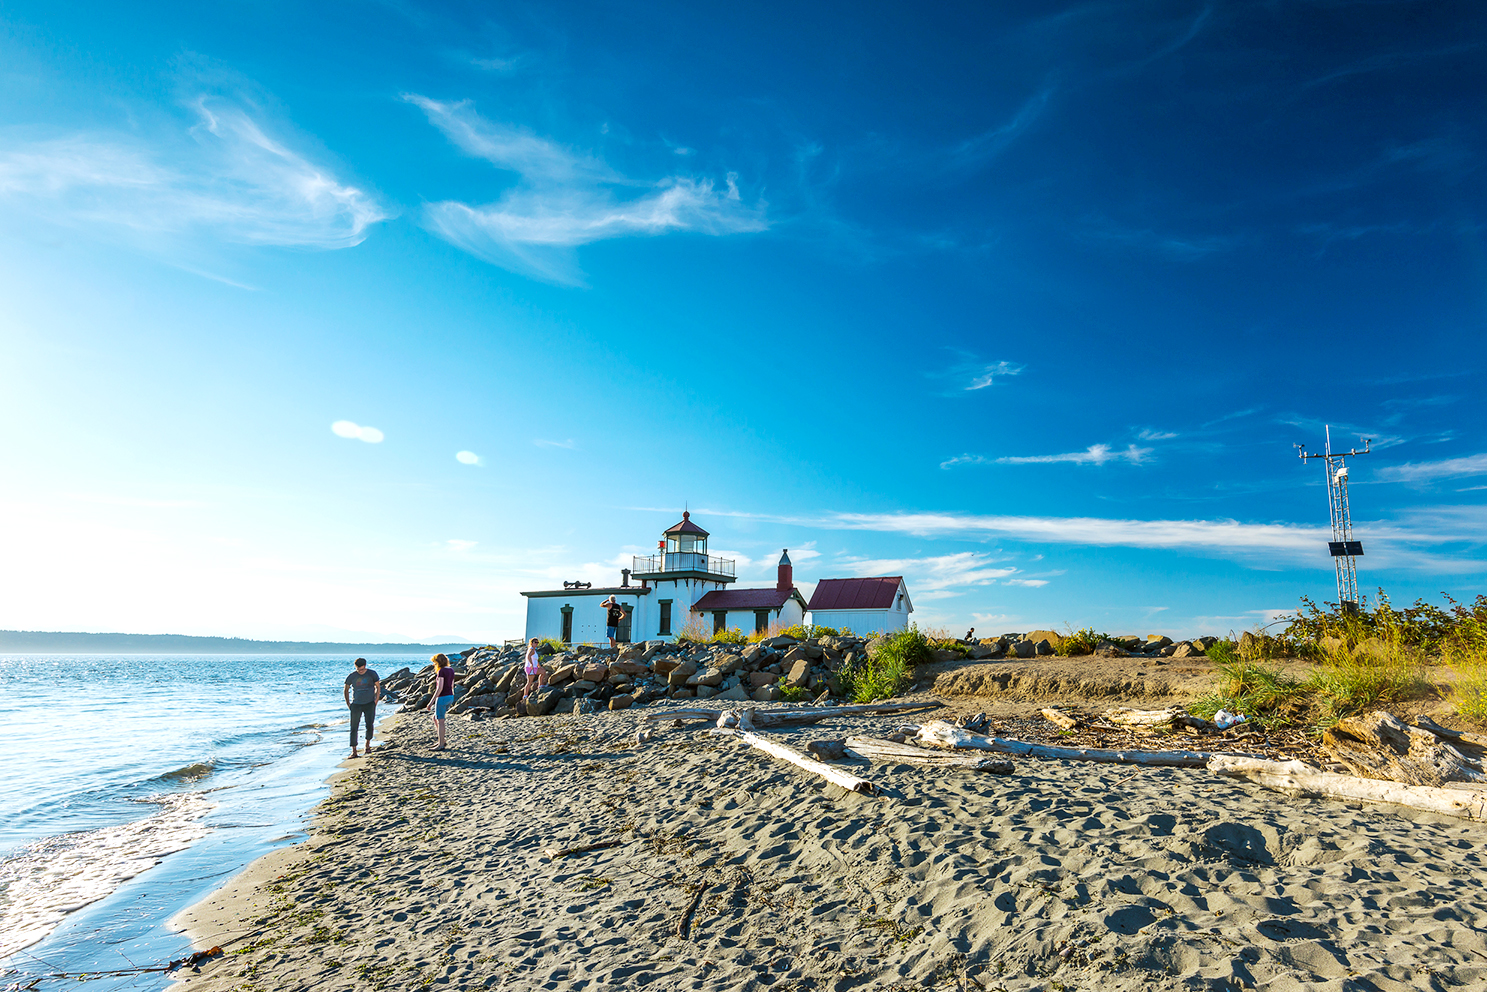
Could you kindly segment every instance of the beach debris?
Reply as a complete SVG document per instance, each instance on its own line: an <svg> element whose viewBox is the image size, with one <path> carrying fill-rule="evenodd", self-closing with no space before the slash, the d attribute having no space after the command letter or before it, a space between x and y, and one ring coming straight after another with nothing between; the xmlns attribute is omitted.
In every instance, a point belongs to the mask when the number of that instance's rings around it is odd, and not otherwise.
<svg viewBox="0 0 1487 992"><path fill-rule="evenodd" d="M1041 715L1051 723L1063 730L1075 730L1080 724L1080 720L1056 708L1049 707L1041 710Z"/></svg>
<svg viewBox="0 0 1487 992"><path fill-rule="evenodd" d="M925 701L784 709L750 709L755 725L759 728L812 723L836 716L900 712L939 707L944 704L936 700ZM681 726L683 720L716 722L724 713L740 712L735 710L699 709L660 710L644 714L642 720L674 719L676 726Z"/></svg>
<svg viewBox="0 0 1487 992"><path fill-rule="evenodd" d="M1175 750L1159 751L1136 751L1062 747L1036 744L1009 738L990 737L971 733L942 721L932 721L919 727L917 740L928 745L964 749L977 749L1015 755L1107 763L1135 764L1153 766L1204 767L1214 755L1204 752Z"/></svg>
<svg viewBox="0 0 1487 992"><path fill-rule="evenodd" d="M878 793L878 787L869 781L825 764L787 746L748 731L719 728L713 732L735 735L753 747L779 759L820 776L850 791L869 795Z"/></svg>
<svg viewBox="0 0 1487 992"><path fill-rule="evenodd" d="M712 883L705 875L696 882L687 887L692 890L693 895L674 928L675 935L682 939L687 939L690 923L706 891L712 886Z"/></svg>
<svg viewBox="0 0 1487 992"><path fill-rule="evenodd" d="M565 848L555 847L543 848L542 855L550 860L555 860L577 854L616 847L623 843L622 839L613 839Z"/></svg>
<svg viewBox="0 0 1487 992"><path fill-rule="evenodd" d="M1227 709L1221 709L1215 713L1213 721L1214 725L1220 730L1226 730L1241 723L1246 723L1247 717L1243 714L1230 713Z"/></svg>
<svg viewBox="0 0 1487 992"><path fill-rule="evenodd" d="M1374 711L1367 714L1345 718L1323 733L1322 748L1329 757L1357 776L1421 786L1441 786L1452 782L1487 783L1487 774L1483 774L1482 747L1464 741L1462 736L1440 728L1443 735L1423 726L1410 727L1385 711Z"/></svg>
<svg viewBox="0 0 1487 992"><path fill-rule="evenodd" d="M846 751L849 756L891 761L931 767L959 767L996 774L1010 774L1015 770L1011 761L977 757L929 750L904 743L878 738L854 736L846 740Z"/></svg>
<svg viewBox="0 0 1487 992"><path fill-rule="evenodd" d="M985 733L990 727L990 720L984 712L979 712L973 715L964 717L957 721L958 725L973 732L980 733Z"/></svg>
<svg viewBox="0 0 1487 992"><path fill-rule="evenodd" d="M650 729L642 729L637 732L635 740L637 744L644 744L650 741L654 736L654 731Z"/></svg>
<svg viewBox="0 0 1487 992"><path fill-rule="evenodd" d="M806 750L811 756L821 761L838 761L847 757L847 746L842 740L814 740L807 743Z"/></svg>
<svg viewBox="0 0 1487 992"><path fill-rule="evenodd" d="M1487 792L1469 787L1443 787L1414 785L1322 771L1310 765L1295 760L1282 762L1236 755L1213 755L1208 764L1210 770L1229 777L1243 778L1269 788L1300 796L1347 799L1390 804L1480 822L1487 822Z"/></svg>

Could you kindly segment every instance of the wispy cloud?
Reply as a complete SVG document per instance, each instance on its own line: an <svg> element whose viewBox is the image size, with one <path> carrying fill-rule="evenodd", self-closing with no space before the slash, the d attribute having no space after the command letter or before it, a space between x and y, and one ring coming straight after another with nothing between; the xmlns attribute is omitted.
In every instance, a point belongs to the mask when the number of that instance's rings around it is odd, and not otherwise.
<svg viewBox="0 0 1487 992"><path fill-rule="evenodd" d="M1467 477L1487 474L1487 453L1428 462L1409 463L1382 468L1376 472L1376 477L1385 481L1424 482L1439 479Z"/></svg>
<svg viewBox="0 0 1487 992"><path fill-rule="evenodd" d="M229 242L322 249L346 248L363 242L370 226L391 215L370 193L347 183L271 132L277 129L249 104L217 95L198 95L188 104L195 124L147 141L125 133L91 132L28 138L15 129L0 134L0 199L27 208L53 222L120 230L151 238L197 234Z"/></svg>
<svg viewBox="0 0 1487 992"><path fill-rule="evenodd" d="M469 550L477 546L478 542L470 540L458 539L450 539L446 541L447 547L457 552Z"/></svg>
<svg viewBox="0 0 1487 992"><path fill-rule="evenodd" d="M1206 235L1183 235L1146 228L1123 226L1110 221L1090 219L1080 236L1087 242L1105 243L1155 252L1180 260L1195 261L1238 246L1241 240L1234 236Z"/></svg>
<svg viewBox="0 0 1487 992"><path fill-rule="evenodd" d="M957 588L991 584L1016 574L1019 569L999 564L999 560L987 552L960 552L947 555L916 558L871 559L848 557L837 563L858 576L888 575L899 574L906 576L914 596L922 599L924 594L952 590Z"/></svg>
<svg viewBox="0 0 1487 992"><path fill-rule="evenodd" d="M574 251L577 246L611 238L655 235L683 231L720 235L762 231L768 227L763 206L744 205L733 173L728 174L723 190L710 179L675 174L653 181L632 180L619 173L595 155L571 149L517 127L483 119L468 101L450 103L410 94L403 98L416 106L461 150L519 177L495 202L479 205L447 200L425 206L425 222L436 234L477 257L516 272L555 283L579 285L581 278Z"/></svg>
<svg viewBox="0 0 1487 992"><path fill-rule="evenodd" d="M1138 439L1146 441L1155 441L1172 439L1179 436L1177 432L1164 431L1160 431L1150 428L1145 428L1138 435Z"/></svg>
<svg viewBox="0 0 1487 992"><path fill-rule="evenodd" d="M333 423L331 427L332 432L341 437L351 439L357 439L367 443L380 443L386 438L382 431L374 427L360 425L348 420L341 420Z"/></svg>
<svg viewBox="0 0 1487 992"><path fill-rule="evenodd" d="M964 387L968 391L974 391L984 389L993 385L996 378L1019 375L1026 367L1020 364L1006 361L999 361L984 366L972 373L970 383Z"/></svg>
<svg viewBox="0 0 1487 992"><path fill-rule="evenodd" d="M1048 104L1053 92L1052 88L1045 88L1027 100L1010 120L962 142L949 150L945 158L946 168L968 171L979 169L995 158L1021 135L1042 115Z"/></svg>
<svg viewBox="0 0 1487 992"><path fill-rule="evenodd" d="M1006 580L1005 584L1011 586L1037 588L1048 585L1050 580L1038 579L1023 579L1014 578Z"/></svg>
<svg viewBox="0 0 1487 992"><path fill-rule="evenodd" d="M550 448L573 449L577 446L575 440L570 438L562 441L543 439L534 439L533 444L539 447Z"/></svg>
<svg viewBox="0 0 1487 992"><path fill-rule="evenodd" d="M1049 455L1000 457L994 460L999 464L1040 464L1061 463L1103 465L1111 462L1124 461L1134 465L1144 464L1154 449L1148 447L1144 448L1131 444L1123 451L1117 450L1106 444L1094 444L1083 451Z"/></svg>
<svg viewBox="0 0 1487 992"><path fill-rule="evenodd" d="M961 359L943 369L925 373L931 378L946 380L951 384L953 391L950 395L957 395L967 392L977 392L993 386L997 379L1021 375L1027 369L1024 364L1006 360L991 361L959 349L949 349Z"/></svg>

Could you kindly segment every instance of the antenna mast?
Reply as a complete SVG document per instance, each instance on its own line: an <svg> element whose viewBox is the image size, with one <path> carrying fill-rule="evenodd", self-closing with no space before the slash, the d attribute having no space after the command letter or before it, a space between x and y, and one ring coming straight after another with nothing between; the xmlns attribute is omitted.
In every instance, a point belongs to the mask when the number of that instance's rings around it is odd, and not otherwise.
<svg viewBox="0 0 1487 992"><path fill-rule="evenodd" d="M1348 469L1344 459L1370 453L1371 438L1364 438L1365 446L1364 451L1333 452L1330 439L1330 425L1327 425L1324 454L1307 454L1304 445L1295 445L1302 460L1323 458L1326 469L1329 509L1333 537L1329 544L1329 551L1334 560L1339 606L1345 612L1356 612L1359 605L1356 558L1364 554L1361 542L1353 539L1348 494Z"/></svg>

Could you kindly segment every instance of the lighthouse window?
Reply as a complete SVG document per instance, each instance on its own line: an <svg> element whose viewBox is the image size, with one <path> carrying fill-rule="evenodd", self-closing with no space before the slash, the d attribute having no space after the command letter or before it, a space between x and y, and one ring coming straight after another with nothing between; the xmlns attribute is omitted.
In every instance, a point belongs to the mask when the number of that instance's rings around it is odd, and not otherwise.
<svg viewBox="0 0 1487 992"><path fill-rule="evenodd" d="M672 600L663 600L659 602L659 626L658 633L661 635L671 635L672 608Z"/></svg>

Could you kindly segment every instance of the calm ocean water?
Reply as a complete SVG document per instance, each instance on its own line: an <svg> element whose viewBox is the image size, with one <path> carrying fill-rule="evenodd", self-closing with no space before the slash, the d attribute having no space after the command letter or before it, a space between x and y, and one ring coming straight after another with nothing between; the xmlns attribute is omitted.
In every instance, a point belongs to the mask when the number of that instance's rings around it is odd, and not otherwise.
<svg viewBox="0 0 1487 992"><path fill-rule="evenodd" d="M351 658L338 656L210 656L0 655L0 990L47 972L93 972L163 963L191 949L164 925L167 918L211 892L256 857L301 837L309 809L327 794L325 779L349 752L341 686ZM171 984L160 975L90 981L90 989L159 989ZM380 675L425 664L427 656L367 656ZM396 705L384 703L378 717L390 716Z"/></svg>

